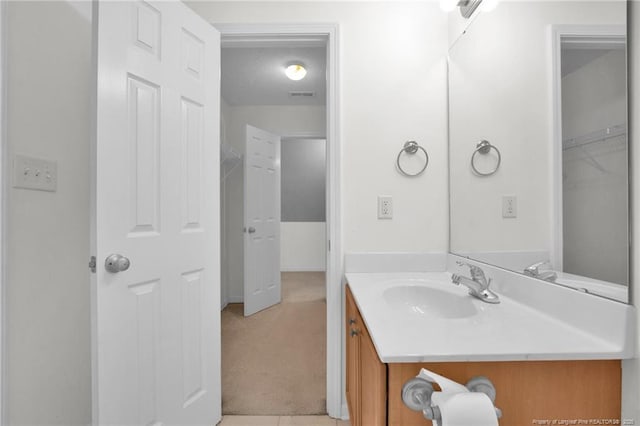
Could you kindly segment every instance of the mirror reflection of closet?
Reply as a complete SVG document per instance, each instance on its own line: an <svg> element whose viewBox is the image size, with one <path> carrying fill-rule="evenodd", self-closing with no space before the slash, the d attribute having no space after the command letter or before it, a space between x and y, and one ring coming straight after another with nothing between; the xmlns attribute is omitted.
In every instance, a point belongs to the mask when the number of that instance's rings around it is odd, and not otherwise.
<svg viewBox="0 0 640 426"><path fill-rule="evenodd" d="M566 273L589 277L608 282L628 285L628 193L627 150L626 53L624 36L583 36L561 36L562 180L562 256L558 260Z"/></svg>
<svg viewBox="0 0 640 426"><path fill-rule="evenodd" d="M451 38L448 67L449 87L450 247L452 253L544 280L626 303L628 299L629 244L628 239L628 207L626 32L626 2L621 0L601 1L524 1L500 1L492 11L480 11L464 22L454 13L450 14L451 27L460 29ZM482 175L474 171L470 162L479 142L487 140L501 152L500 164L495 173ZM498 163L497 153L490 151L485 155L475 155L476 167L481 171L493 170Z"/></svg>

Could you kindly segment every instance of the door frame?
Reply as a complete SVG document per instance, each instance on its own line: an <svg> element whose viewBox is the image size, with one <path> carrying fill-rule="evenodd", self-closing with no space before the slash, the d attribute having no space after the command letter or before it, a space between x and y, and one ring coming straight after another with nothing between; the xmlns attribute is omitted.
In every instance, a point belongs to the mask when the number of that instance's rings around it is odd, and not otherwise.
<svg viewBox="0 0 640 426"><path fill-rule="evenodd" d="M7 1L0 1L0 8L0 424L6 424L6 405L8 397L6 375L6 323L5 319L6 311L6 302L7 262L6 256L8 252L7 241L8 198L9 190L9 164L7 132L7 87L6 83L7 75L6 69L7 65L7 49L6 44L8 39L7 34L8 30L7 23Z"/></svg>
<svg viewBox="0 0 640 426"><path fill-rule="evenodd" d="M339 82L338 25L305 23L295 24L211 24L221 32L222 45L246 45L258 41L273 40L277 42L282 39L300 43L305 42L316 43L320 39L326 40L327 56L327 66L326 137L327 143L326 196L326 211L327 225L326 242L327 246L326 257L327 344L327 392L326 399L328 416L339 418L346 418L342 397L344 392L342 345L342 319L343 315L342 280L343 263L341 229L340 139L339 124Z"/></svg>
<svg viewBox="0 0 640 426"><path fill-rule="evenodd" d="M584 38L586 44L608 45L616 45L620 43L620 39L626 39L626 25L568 25L550 25L549 30L551 59L549 71L551 110L550 124L552 145L549 150L549 163L551 167L550 192L550 239L549 256L554 269L563 271L563 219L562 168L562 98L561 51L562 39L568 37Z"/></svg>

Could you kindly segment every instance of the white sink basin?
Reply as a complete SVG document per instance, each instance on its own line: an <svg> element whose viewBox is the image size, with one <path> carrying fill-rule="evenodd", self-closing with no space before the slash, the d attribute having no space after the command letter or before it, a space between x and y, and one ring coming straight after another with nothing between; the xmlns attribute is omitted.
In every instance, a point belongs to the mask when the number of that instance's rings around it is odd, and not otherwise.
<svg viewBox="0 0 640 426"><path fill-rule="evenodd" d="M501 304L485 303L467 294L467 288L451 284L451 272L347 273L346 279L382 362L413 363L418 362L561 360L590 359L625 359L635 357L635 308L602 298L589 295L514 273L494 268L491 273L496 292L500 296Z"/></svg>
<svg viewBox="0 0 640 426"><path fill-rule="evenodd" d="M438 288L416 285L401 285L386 289L383 293L383 297L387 304L395 311L419 315L431 316L450 319L471 317L475 315L479 312L469 296L454 294Z"/></svg>

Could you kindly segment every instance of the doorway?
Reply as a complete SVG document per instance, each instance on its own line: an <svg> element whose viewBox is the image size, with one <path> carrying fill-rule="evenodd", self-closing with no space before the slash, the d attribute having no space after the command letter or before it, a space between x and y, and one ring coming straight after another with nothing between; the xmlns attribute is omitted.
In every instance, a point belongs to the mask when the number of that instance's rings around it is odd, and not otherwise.
<svg viewBox="0 0 640 426"><path fill-rule="evenodd" d="M609 283L628 284L628 182L626 71L626 39L624 26L558 26L553 29L553 54L554 148L553 152L554 164L553 194L554 218L552 261L556 269L570 274L588 277Z"/></svg>
<svg viewBox="0 0 640 426"><path fill-rule="evenodd" d="M264 332L279 346L280 351L289 352L295 347L317 348L314 355L320 354L319 366L312 368L313 374L305 379L303 375L286 385L274 383L262 393L263 406L251 411L227 410L231 414L319 414L325 412L334 417L341 417L340 318L340 256L338 250L329 251L331 239L338 240L337 130L336 110L329 105L337 105L335 83L329 77L325 87L286 91L285 96L291 104L277 109L261 105L227 105L222 107L223 125L223 157L232 158L227 165L223 161L221 188L223 203L240 203L243 198L240 193L242 186L236 181L244 176L242 147L229 142L240 126L252 124L283 136L282 149L283 184L288 181L287 158L301 154L295 150L304 146L317 150L321 144L326 163L322 166L323 176L320 191L326 200L321 206L315 205L312 210L322 210L325 222L320 225L304 219L288 220L291 208L286 206L288 197L283 193L282 214L282 258L278 265L282 273L283 306L298 302L307 303L320 302L319 316L323 319L320 328L316 321L305 328L320 336L320 343L292 345L291 333L278 336L283 327L276 327ZM317 50L326 59L321 75L335 75L335 28L327 26L318 33L318 26L313 26L311 34L303 27L272 28L220 26L214 24L223 33L223 49L247 52L257 49L258 63L270 62L266 55L271 49L286 48L294 57L300 54L295 49ZM223 260L230 266L222 274L222 300L232 304L242 302L240 287L243 258L237 255L242 246L234 232L245 227L241 215L227 208L222 212L222 220L228 223L222 228ZM269 403L263 394L284 392L288 386L293 389L292 396L308 393L310 384L321 390L319 398L312 404L313 408L291 409L296 403L295 398L290 398L289 407L274 408L274 402ZM247 342L236 347L236 353L259 352L256 339L249 338ZM270 369L265 358L249 364L261 364L263 372ZM256 318L246 318L236 315L235 320L248 320L245 325L256 322ZM223 372L238 367L226 365L223 344ZM223 413L225 410L225 385L223 377ZM317 103L313 106L304 103L313 97ZM297 331L305 319L298 318ZM307 202L294 202L294 206L299 207ZM283 364L283 360L276 357L275 362ZM285 372L279 376L290 375L285 366ZM258 382L248 382L255 388ZM254 316L271 311L267 309ZM250 326L244 330L256 330ZM302 153L304 159L311 157ZM252 398L247 394L244 400ZM238 356L228 355L228 359Z"/></svg>

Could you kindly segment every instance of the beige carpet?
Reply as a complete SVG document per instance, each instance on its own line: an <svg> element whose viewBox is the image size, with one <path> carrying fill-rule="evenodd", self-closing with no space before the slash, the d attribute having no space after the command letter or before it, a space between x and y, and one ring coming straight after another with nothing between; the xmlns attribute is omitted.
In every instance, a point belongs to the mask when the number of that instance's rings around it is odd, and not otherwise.
<svg viewBox="0 0 640 426"><path fill-rule="evenodd" d="M326 414L326 310L324 272L282 272L282 303L245 318L242 304L230 304L222 312L222 414L265 415L305 415Z"/></svg>

